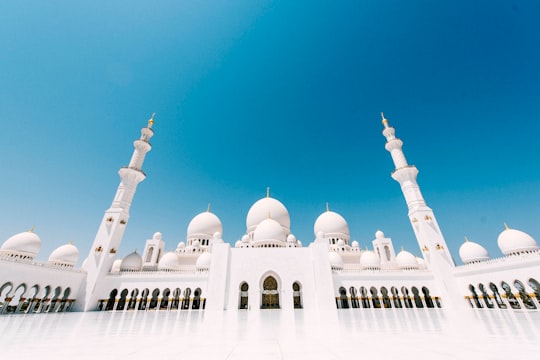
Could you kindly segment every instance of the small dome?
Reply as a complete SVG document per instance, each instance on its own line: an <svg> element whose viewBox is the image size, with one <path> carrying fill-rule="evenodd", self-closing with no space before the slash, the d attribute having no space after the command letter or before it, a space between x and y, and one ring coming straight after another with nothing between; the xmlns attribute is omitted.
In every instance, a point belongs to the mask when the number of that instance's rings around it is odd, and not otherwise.
<svg viewBox="0 0 540 360"><path fill-rule="evenodd" d="M459 250L459 254L462 261L465 264L484 261L490 259L487 250L482 246L474 242L466 241L460 246Z"/></svg>
<svg viewBox="0 0 540 360"><path fill-rule="evenodd" d="M190 222L188 226L187 233L188 238L194 236L203 235L212 236L216 232L222 233L222 225L220 219L216 215L212 213L207 211L199 214L194 217Z"/></svg>
<svg viewBox="0 0 540 360"><path fill-rule="evenodd" d="M31 231L22 232L12 236L5 241L0 248L0 253L8 253L28 256L33 258L38 254L41 247L41 240L36 234Z"/></svg>
<svg viewBox="0 0 540 360"><path fill-rule="evenodd" d="M246 233L246 235L243 235L241 241L241 242L245 243L249 243L249 237Z"/></svg>
<svg viewBox="0 0 540 360"><path fill-rule="evenodd" d="M324 232L320 231L319 230L316 234L316 239L324 239L325 235Z"/></svg>
<svg viewBox="0 0 540 360"><path fill-rule="evenodd" d="M142 269L142 265L143 263L141 255L138 254L136 250L134 252L126 256L122 261L120 268L121 271L139 271Z"/></svg>
<svg viewBox="0 0 540 360"><path fill-rule="evenodd" d="M199 248L200 246L200 242L199 240L195 240L194 242L193 240L192 247L195 248Z"/></svg>
<svg viewBox="0 0 540 360"><path fill-rule="evenodd" d="M196 263L196 269L200 271L203 270L207 270L210 268L211 260L211 253L207 252L205 252L198 257Z"/></svg>
<svg viewBox="0 0 540 360"><path fill-rule="evenodd" d="M397 264L400 269L418 269L418 263L414 255L409 252L405 250L402 250L397 254L395 259Z"/></svg>
<svg viewBox="0 0 540 360"><path fill-rule="evenodd" d="M301 241L299 240L297 240L296 245L298 247L302 247L303 245Z"/></svg>
<svg viewBox="0 0 540 360"><path fill-rule="evenodd" d="M242 242L243 241L240 240L236 241L235 246L235 248L240 248L242 246Z"/></svg>
<svg viewBox="0 0 540 360"><path fill-rule="evenodd" d="M70 243L71 244L66 244L59 247L53 251L49 257L48 262L52 264L66 265L70 266L74 266L77 262L79 258L79 253L78 249L74 245Z"/></svg>
<svg viewBox="0 0 540 360"><path fill-rule="evenodd" d="M355 248L359 248L359 244L358 241L354 240L352 243L352 247Z"/></svg>
<svg viewBox="0 0 540 360"><path fill-rule="evenodd" d="M385 234L380 230L377 230L375 234L376 239L383 239L385 238Z"/></svg>
<svg viewBox="0 0 540 360"><path fill-rule="evenodd" d="M213 243L223 243L222 235L221 232L215 232L213 235L213 240L212 238Z"/></svg>
<svg viewBox="0 0 540 360"><path fill-rule="evenodd" d="M338 246L345 246L345 241L343 239L339 239L337 243Z"/></svg>
<svg viewBox="0 0 540 360"><path fill-rule="evenodd" d="M507 228L499 235L498 240L498 245L501 251L504 255L508 255L520 253L529 251L533 251L538 250L538 246L535 240L531 236L524 232L519 230Z"/></svg>
<svg viewBox="0 0 540 360"><path fill-rule="evenodd" d="M116 273L120 272L121 262L122 264L122 259L115 259L113 263L111 269L111 273ZM85 268L85 264L83 261L83 268ZM86 258L85 261L86 263Z"/></svg>
<svg viewBox="0 0 540 360"><path fill-rule="evenodd" d="M344 235L348 240L349 236L349 228L347 223L343 217L339 214L335 212L331 211L326 211L320 215L315 222L314 227L314 234L316 235L320 232L322 232L328 236L337 235Z"/></svg>
<svg viewBox="0 0 540 360"><path fill-rule="evenodd" d="M184 249L186 246L184 242L179 242L178 246L176 247L179 249Z"/></svg>
<svg viewBox="0 0 540 360"><path fill-rule="evenodd" d="M287 237L287 242L290 243L296 243L296 241L297 241L295 236L293 234L289 234Z"/></svg>
<svg viewBox="0 0 540 360"><path fill-rule="evenodd" d="M362 253L362 254L360 258L360 265L362 269L380 269L380 260L378 256L372 251L367 250Z"/></svg>
<svg viewBox="0 0 540 360"><path fill-rule="evenodd" d="M162 234L160 232L156 232L155 234L154 232L153 239L156 240L162 240Z"/></svg>
<svg viewBox="0 0 540 360"><path fill-rule="evenodd" d="M290 216L285 206L279 201L270 197L266 197L259 200L252 205L248 213L246 220L247 233L255 231L256 227L263 221L268 218L268 215L282 226L287 234L290 232Z"/></svg>
<svg viewBox="0 0 540 360"><path fill-rule="evenodd" d="M276 220L272 219L266 219L261 222L255 229L253 238L254 242L259 242L269 240L277 240L282 242L286 242L286 235L281 225Z"/></svg>
<svg viewBox="0 0 540 360"><path fill-rule="evenodd" d="M331 250L328 254L331 267L334 269L340 270L343 269L343 260L340 254L336 252L332 251Z"/></svg>
<svg viewBox="0 0 540 360"><path fill-rule="evenodd" d="M177 254L173 252L167 252L167 253L163 255L158 264L158 270L176 270L179 264L179 260Z"/></svg>

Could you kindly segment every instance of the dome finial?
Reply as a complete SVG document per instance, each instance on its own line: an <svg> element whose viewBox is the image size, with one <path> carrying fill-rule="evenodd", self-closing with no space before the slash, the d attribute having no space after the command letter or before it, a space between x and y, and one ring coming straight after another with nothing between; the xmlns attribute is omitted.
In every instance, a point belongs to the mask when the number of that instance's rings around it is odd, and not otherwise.
<svg viewBox="0 0 540 360"><path fill-rule="evenodd" d="M35 227L33 224L32 226L28 231L28 232L33 233L34 231Z"/></svg>
<svg viewBox="0 0 540 360"><path fill-rule="evenodd" d="M469 240L467 236L464 236L465 242L469 242Z"/></svg>
<svg viewBox="0 0 540 360"><path fill-rule="evenodd" d="M505 229L505 230L509 230L510 229L506 222L504 223Z"/></svg>
<svg viewBox="0 0 540 360"><path fill-rule="evenodd" d="M326 211L329 212L330 211L329 208L329 204L330 203L326 202Z"/></svg>
<svg viewBox="0 0 540 360"><path fill-rule="evenodd" d="M404 251L405 250L403 244L401 247L401 251Z"/></svg>
<svg viewBox="0 0 540 360"><path fill-rule="evenodd" d="M152 127L154 123L154 118L156 113L154 112L151 117L148 121L148 128L152 128Z"/></svg>
<svg viewBox="0 0 540 360"><path fill-rule="evenodd" d="M267 219L271 219L271 215L270 210L267 214Z"/></svg>
<svg viewBox="0 0 540 360"><path fill-rule="evenodd" d="M212 204L208 203L207 210L207 212L210 212L211 205Z"/></svg>
<svg viewBox="0 0 540 360"><path fill-rule="evenodd" d="M384 114L385 113L381 112L382 123L386 129L387 128L389 127L388 122L388 121L384 116Z"/></svg>
<svg viewBox="0 0 540 360"><path fill-rule="evenodd" d="M270 196L270 187L267 187L266 196L268 199Z"/></svg>

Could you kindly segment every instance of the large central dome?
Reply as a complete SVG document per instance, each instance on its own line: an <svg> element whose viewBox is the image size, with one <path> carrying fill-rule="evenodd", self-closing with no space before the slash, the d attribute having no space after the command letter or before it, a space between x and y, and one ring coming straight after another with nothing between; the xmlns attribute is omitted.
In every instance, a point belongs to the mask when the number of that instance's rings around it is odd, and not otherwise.
<svg viewBox="0 0 540 360"><path fill-rule="evenodd" d="M289 214L285 206L279 201L270 197L266 197L259 200L253 204L248 213L246 220L247 233L253 232L258 225L263 221L269 218L269 217L279 223L285 231L287 236L290 232L290 219Z"/></svg>

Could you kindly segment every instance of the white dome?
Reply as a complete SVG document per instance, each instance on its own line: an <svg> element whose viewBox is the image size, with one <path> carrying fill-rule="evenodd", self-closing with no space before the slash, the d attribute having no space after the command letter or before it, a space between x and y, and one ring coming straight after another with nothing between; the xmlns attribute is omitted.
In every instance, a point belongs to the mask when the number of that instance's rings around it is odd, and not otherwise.
<svg viewBox="0 0 540 360"><path fill-rule="evenodd" d="M330 236L336 234L345 235L348 239L349 235L349 228L347 223L343 217L339 214L335 212L331 211L326 211L319 216L315 222L314 227L314 233L317 237L318 232L323 232L326 236Z"/></svg>
<svg viewBox="0 0 540 360"><path fill-rule="evenodd" d="M336 252L332 251L331 250L328 254L331 267L337 269L342 269L343 267L343 260L340 254Z"/></svg>
<svg viewBox="0 0 540 360"><path fill-rule="evenodd" d="M199 214L194 217L190 222L188 226L187 232L187 236L190 237L190 236L203 235L213 236L213 234L217 232L222 233L222 225L220 219L216 215L212 213L207 211Z"/></svg>
<svg viewBox="0 0 540 360"><path fill-rule="evenodd" d="M205 252L198 257L196 263L196 269L199 270L207 270L210 268L211 260L211 253L207 252Z"/></svg>
<svg viewBox="0 0 540 360"><path fill-rule="evenodd" d="M158 270L175 270L179 264L179 260L177 254L173 252L167 252L167 253L163 255L158 264Z"/></svg>
<svg viewBox="0 0 540 360"><path fill-rule="evenodd" d="M154 232L153 239L156 240L162 240L162 234L160 232L156 232L155 234Z"/></svg>
<svg viewBox="0 0 540 360"><path fill-rule="evenodd" d="M405 250L402 250L397 254L395 259L397 264L400 269L418 269L419 265L417 261L415 256L409 252Z"/></svg>
<svg viewBox="0 0 540 360"><path fill-rule="evenodd" d="M139 271L142 269L142 265L143 263L141 255L139 255L135 250L134 252L126 256L122 261L120 268L121 271Z"/></svg>
<svg viewBox="0 0 540 360"><path fill-rule="evenodd" d="M177 247L179 249L184 249L186 247L185 243L181 241L181 243L180 241Z"/></svg>
<svg viewBox="0 0 540 360"><path fill-rule="evenodd" d="M381 239L385 238L385 235L381 230L377 230L375 234L375 236L377 239Z"/></svg>
<svg viewBox="0 0 540 360"><path fill-rule="evenodd" d="M270 197L266 197L259 200L252 205L248 213L246 220L247 233L254 231L257 226L269 216L281 225L287 234L290 232L290 216L285 206L279 201Z"/></svg>
<svg viewBox="0 0 540 360"><path fill-rule="evenodd" d="M111 272L114 273L118 273L120 270L121 265L122 261L122 259L115 259L113 263L111 268ZM85 263L88 258L83 262L83 268L85 268Z"/></svg>
<svg viewBox="0 0 540 360"><path fill-rule="evenodd" d="M345 241L343 239L339 239L337 243L338 246L345 246Z"/></svg>
<svg viewBox="0 0 540 360"><path fill-rule="evenodd" d="M354 240L352 243L352 247L355 248L359 248L359 244L358 241Z"/></svg>
<svg viewBox="0 0 540 360"><path fill-rule="evenodd" d="M362 253L360 260L360 265L362 269L380 269L380 260L378 256L372 251L367 250Z"/></svg>
<svg viewBox="0 0 540 360"><path fill-rule="evenodd" d="M261 222L256 228L254 232L253 241L257 242L269 240L277 240L282 242L286 242L286 235L281 225L276 220L272 219L266 219Z"/></svg>
<svg viewBox="0 0 540 360"><path fill-rule="evenodd" d="M213 235L213 237L212 242L215 243L223 243L222 234L219 232L215 232Z"/></svg>
<svg viewBox="0 0 540 360"><path fill-rule="evenodd" d="M519 230L507 228L499 235L498 240L498 245L502 253L506 255L514 254L523 252L532 251L538 250L538 246L535 240L531 236L524 232Z"/></svg>
<svg viewBox="0 0 540 360"><path fill-rule="evenodd" d="M242 241L238 240L237 242L236 240L235 247L236 248L240 248L242 245Z"/></svg>
<svg viewBox="0 0 540 360"><path fill-rule="evenodd" d="M295 236L293 234L289 234L287 237L287 242L290 243L296 243L296 241L297 241Z"/></svg>
<svg viewBox="0 0 540 360"><path fill-rule="evenodd" d="M79 252L77 248L72 244L66 244L59 247L53 251L49 257L48 261L49 263L62 264L74 266L77 262L79 258Z"/></svg>
<svg viewBox="0 0 540 360"><path fill-rule="evenodd" d="M249 237L246 233L245 236L244 234L241 240L241 242L245 243L249 243Z"/></svg>
<svg viewBox="0 0 540 360"><path fill-rule="evenodd" d="M27 256L34 257L38 254L41 247L41 241L39 237L34 233L30 231L22 232L12 236L5 241L0 248L0 252L5 252L14 253Z"/></svg>
<svg viewBox="0 0 540 360"><path fill-rule="evenodd" d="M490 259L487 250L482 246L474 242L467 241L461 245L459 249L459 254L462 261L465 264L476 262L484 261Z"/></svg>

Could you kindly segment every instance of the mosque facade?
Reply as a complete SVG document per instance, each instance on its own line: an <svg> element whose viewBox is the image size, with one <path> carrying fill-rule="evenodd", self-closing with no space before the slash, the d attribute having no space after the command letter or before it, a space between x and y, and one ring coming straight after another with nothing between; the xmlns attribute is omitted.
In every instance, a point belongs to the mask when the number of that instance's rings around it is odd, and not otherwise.
<svg viewBox="0 0 540 360"><path fill-rule="evenodd" d="M146 176L142 169L146 154L151 150L150 139L154 134L152 117L134 144L134 151L129 165L118 170L121 180L111 206L105 212L90 251L80 268L76 267L80 253L73 244L62 245L51 253L47 262L35 261L41 247L41 240L32 230L13 235L0 246L0 313L43 313L73 311L199 311L207 310L256 311L267 309L306 309L315 310L380 308L385 309L440 308L472 307L491 311L534 310L540 308L540 251L535 240L525 232L507 227L498 237L498 245L505 256L491 259L483 246L467 240L458 250L463 266L454 263L432 209L426 203L416 180L418 169L408 163L402 149L403 142L395 136L395 130L383 116L383 134L395 167L391 177L399 183L409 210L408 215L422 255L421 259L404 250L396 252L391 239L381 231L375 232L371 249L361 249L357 241L351 241L348 223L341 215L328 209L317 218L314 224L314 240L309 244L303 244L292 234L288 209L270 194L254 203L247 213L245 235L233 246L223 241L221 220L209 210L195 216L189 224L185 241L180 242L174 252L164 252L165 244L159 231L146 241L142 254L134 252L120 259L116 256L129 220L129 210L138 185Z"/></svg>

